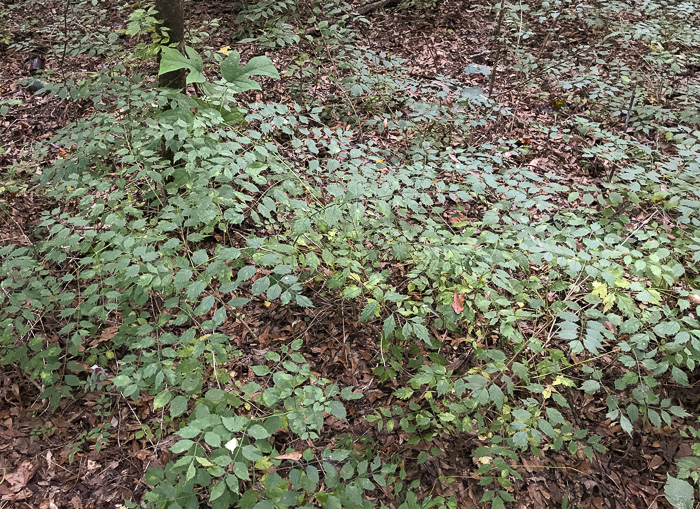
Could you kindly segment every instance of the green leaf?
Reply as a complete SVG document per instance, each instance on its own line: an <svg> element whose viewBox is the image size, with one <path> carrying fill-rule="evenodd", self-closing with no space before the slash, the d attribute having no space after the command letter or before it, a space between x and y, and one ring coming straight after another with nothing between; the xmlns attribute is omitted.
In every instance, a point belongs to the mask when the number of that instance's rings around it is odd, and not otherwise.
<svg viewBox="0 0 700 509"><path fill-rule="evenodd" d="M253 366L252 369L254 373L258 376L264 376L270 373L270 370L268 366L264 365L260 365L256 366Z"/></svg>
<svg viewBox="0 0 700 509"><path fill-rule="evenodd" d="M660 295L657 290L650 289L649 291L645 290L641 292L636 295L637 300L650 303L659 304L661 303Z"/></svg>
<svg viewBox="0 0 700 509"><path fill-rule="evenodd" d="M207 444L215 448L220 446L221 444L221 438L219 434L211 431L204 433L204 439Z"/></svg>
<svg viewBox="0 0 700 509"><path fill-rule="evenodd" d="M365 321L375 316L378 316L379 312L379 305L377 301L370 299L362 311L360 317L359 321Z"/></svg>
<svg viewBox="0 0 700 509"><path fill-rule="evenodd" d="M660 428L661 428L661 420L660 415L656 411L652 409L648 409L648 412L647 412L649 420L655 427Z"/></svg>
<svg viewBox="0 0 700 509"><path fill-rule="evenodd" d="M238 432L242 430L248 423L250 419L249 417L241 416L235 416L231 417L222 417L221 419L223 424L229 431L234 432Z"/></svg>
<svg viewBox="0 0 700 509"><path fill-rule="evenodd" d="M425 325L418 323L414 323L412 327L413 331L417 338L425 342L426 344L431 345L432 341L427 327Z"/></svg>
<svg viewBox="0 0 700 509"><path fill-rule="evenodd" d="M667 474L667 482L664 488L664 492L667 500L671 505L677 509L693 509L694 505L694 488L687 481L678 479L672 476Z"/></svg>
<svg viewBox="0 0 700 509"><path fill-rule="evenodd" d="M678 384L682 386L688 387L690 386L687 374L676 366L672 366L672 375L674 379Z"/></svg>
<svg viewBox="0 0 700 509"><path fill-rule="evenodd" d="M251 279L255 275L256 271L256 267L252 265L243 266L239 271L237 276L237 280L242 282Z"/></svg>
<svg viewBox="0 0 700 509"><path fill-rule="evenodd" d="M117 387L124 387L130 383L131 383L131 379L128 376L124 375L117 375L119 376L115 376L112 380L112 383Z"/></svg>
<svg viewBox="0 0 700 509"><path fill-rule="evenodd" d="M433 379L434 375L428 366L423 365L416 374L411 380L411 383L415 389L422 385L430 383Z"/></svg>
<svg viewBox="0 0 700 509"><path fill-rule="evenodd" d="M393 313L389 317L384 320L383 327L384 338L387 339L391 338L395 329L396 323Z"/></svg>
<svg viewBox="0 0 700 509"><path fill-rule="evenodd" d="M256 447L252 445L247 445L241 448L243 456L247 459L251 461L256 461L259 459L263 458L263 454Z"/></svg>
<svg viewBox="0 0 700 509"><path fill-rule="evenodd" d="M501 389L498 385L494 384L489 387L489 396L490 400L494 403L499 410L502 408L504 395Z"/></svg>
<svg viewBox="0 0 700 509"><path fill-rule="evenodd" d="M330 401L326 406L327 410L334 416L339 419L344 420L346 419L346 411L345 407L341 402L337 401Z"/></svg>
<svg viewBox="0 0 700 509"><path fill-rule="evenodd" d="M661 336L665 336L674 335L679 332L680 328L680 323L676 321L671 322L663 322L656 325L653 329L655 333Z"/></svg>
<svg viewBox="0 0 700 509"><path fill-rule="evenodd" d="M191 424L180 429L177 433L180 437L188 439L197 437L201 432L200 428Z"/></svg>
<svg viewBox="0 0 700 509"><path fill-rule="evenodd" d="M193 265L196 267L203 264L207 262L208 258L208 254L207 254L206 250L202 249L192 253L191 257Z"/></svg>
<svg viewBox="0 0 700 509"><path fill-rule="evenodd" d="M251 299L243 297L235 297L228 302L229 306L234 307L241 307L251 301Z"/></svg>
<svg viewBox="0 0 700 509"><path fill-rule="evenodd" d="M254 296L258 296L267 291L270 286L270 280L268 276L263 276L265 277L260 278L254 282L252 286L251 291Z"/></svg>
<svg viewBox="0 0 700 509"><path fill-rule="evenodd" d="M486 211L483 216L482 221L484 225L493 225L499 223L499 214L498 210L494 209L489 209L491 210Z"/></svg>
<svg viewBox="0 0 700 509"><path fill-rule="evenodd" d="M210 502L214 501L222 496L226 490L226 483L223 481L219 481L213 486L210 492L210 496L209 498Z"/></svg>
<svg viewBox="0 0 700 509"><path fill-rule="evenodd" d="M233 472L235 476L242 480L246 481L250 480L249 473L248 469L245 463L241 462L235 462L233 466Z"/></svg>
<svg viewBox="0 0 700 509"><path fill-rule="evenodd" d="M511 413L514 418L521 421L526 421L532 417L532 414L528 411L522 408L514 408Z"/></svg>
<svg viewBox="0 0 700 509"><path fill-rule="evenodd" d="M561 413L557 409L553 408L546 408L546 412L550 421L554 426L564 424L565 421Z"/></svg>
<svg viewBox="0 0 700 509"><path fill-rule="evenodd" d="M207 400L215 402L223 400L227 393L221 389L213 388L206 391L205 397Z"/></svg>
<svg viewBox="0 0 700 509"><path fill-rule="evenodd" d="M187 78L187 84L194 83L204 83L206 80L202 74L203 66L202 60L198 53L192 48L188 46L185 47L187 56L183 55L179 50L165 46L161 46L161 58L160 62L159 75L174 71L185 69L189 71Z"/></svg>
<svg viewBox="0 0 700 509"><path fill-rule="evenodd" d="M600 389L600 384L598 381L592 380L586 380L580 387L580 389L588 394L595 392Z"/></svg>
<svg viewBox="0 0 700 509"><path fill-rule="evenodd" d="M332 495L327 495L326 501L323 505L323 509L342 509L342 504L337 496L330 494ZM316 496L319 497L320 493Z"/></svg>
<svg viewBox="0 0 700 509"><path fill-rule="evenodd" d="M161 392L155 396L154 400L153 405L154 410L163 407L169 403L173 395L171 391L166 390Z"/></svg>
<svg viewBox="0 0 700 509"><path fill-rule="evenodd" d="M491 75L491 68L487 66L483 65L475 64L470 64L466 66L464 73L468 75L471 74L482 74L486 76Z"/></svg>
<svg viewBox="0 0 700 509"><path fill-rule="evenodd" d="M279 75L272 62L267 56L260 56L252 58L245 66L240 66L240 54L235 50L221 63L221 71L222 77L234 87L237 92L243 92L249 90L260 90L260 85L248 77L257 75L268 76L279 80Z"/></svg>
<svg viewBox="0 0 700 509"><path fill-rule="evenodd" d="M523 364L518 362L514 362L512 366L513 373L525 382L529 384L529 374L527 366L523 365Z"/></svg>
<svg viewBox="0 0 700 509"><path fill-rule="evenodd" d="M186 451L190 449L194 444L193 440L185 439L177 442L170 448L171 452L178 454Z"/></svg>
<svg viewBox="0 0 700 509"><path fill-rule="evenodd" d="M394 392L394 396L400 399L407 399L411 397L414 392L411 388L403 387L398 389Z"/></svg>
<svg viewBox="0 0 700 509"><path fill-rule="evenodd" d="M175 397L172 401L170 405L170 414L172 418L178 417L186 412L188 407L188 399L181 395Z"/></svg>
<svg viewBox="0 0 700 509"><path fill-rule="evenodd" d="M256 424L247 429L247 433L252 437L256 439L263 439L267 438L271 436L269 432L261 425Z"/></svg>
<svg viewBox="0 0 700 509"><path fill-rule="evenodd" d="M519 431L514 434L512 438L513 443L516 447L523 448L527 447L529 438L528 432L524 431Z"/></svg>
<svg viewBox="0 0 700 509"><path fill-rule="evenodd" d="M282 290L281 286L278 284L274 284L268 289L266 294L266 298L268 301L272 301L280 297Z"/></svg>
<svg viewBox="0 0 700 509"><path fill-rule="evenodd" d="M195 281L190 283L188 287L185 295L187 300L192 301L196 300L206 288L206 284L202 281Z"/></svg>
<svg viewBox="0 0 700 509"><path fill-rule="evenodd" d="M296 303L301 307L307 307L311 308L314 307L313 303L310 298L300 294L297 294L295 298Z"/></svg>
<svg viewBox="0 0 700 509"><path fill-rule="evenodd" d="M237 248L230 247L222 249L218 253L217 258L225 260L236 260L241 256L241 252Z"/></svg>
<svg viewBox="0 0 700 509"><path fill-rule="evenodd" d="M342 398L349 401L350 400L362 399L364 396L360 393L353 392L353 386L347 386L342 389L340 394Z"/></svg>
<svg viewBox="0 0 700 509"><path fill-rule="evenodd" d="M547 421L543 419L539 419L538 422L538 426L542 432L546 435L551 438L553 438L557 435L552 425Z"/></svg>
<svg viewBox="0 0 700 509"><path fill-rule="evenodd" d="M631 422L628 417L622 414L620 414L620 423L621 427L624 431L630 435L631 435L633 430L633 426Z"/></svg>
<svg viewBox="0 0 700 509"><path fill-rule="evenodd" d="M341 209L338 206L334 205L324 210L324 219L328 226L333 226L337 224L341 220L343 216Z"/></svg>
<svg viewBox="0 0 700 509"><path fill-rule="evenodd" d="M343 299L344 298L354 298L358 297L361 293L361 288L355 285L350 285L345 288L345 289L342 294Z"/></svg>

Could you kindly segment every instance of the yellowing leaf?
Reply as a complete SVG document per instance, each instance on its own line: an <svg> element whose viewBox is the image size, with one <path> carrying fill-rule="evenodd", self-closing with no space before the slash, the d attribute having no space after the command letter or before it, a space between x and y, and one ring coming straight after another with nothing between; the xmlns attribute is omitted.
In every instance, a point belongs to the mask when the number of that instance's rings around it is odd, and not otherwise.
<svg viewBox="0 0 700 509"><path fill-rule="evenodd" d="M255 468L259 470L264 470L262 471L269 469L272 465L271 459L267 456L260 459L255 462Z"/></svg>
<svg viewBox="0 0 700 509"><path fill-rule="evenodd" d="M597 282L599 281L595 281L591 284L593 285L593 289L591 293L598 296L602 299L604 300L607 295L607 286L605 283Z"/></svg>

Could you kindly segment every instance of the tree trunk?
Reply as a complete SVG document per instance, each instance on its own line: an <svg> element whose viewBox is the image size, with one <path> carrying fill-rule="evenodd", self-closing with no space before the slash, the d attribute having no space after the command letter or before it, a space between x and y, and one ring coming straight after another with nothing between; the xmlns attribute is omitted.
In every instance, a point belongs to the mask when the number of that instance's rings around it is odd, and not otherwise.
<svg viewBox="0 0 700 509"><path fill-rule="evenodd" d="M184 54L184 0L155 0L155 7L158 12L157 18L162 21L162 27L167 29L167 36L171 44L176 44L179 51ZM186 85L186 69L182 69L166 73L159 76L159 86L162 88L171 88L185 91Z"/></svg>

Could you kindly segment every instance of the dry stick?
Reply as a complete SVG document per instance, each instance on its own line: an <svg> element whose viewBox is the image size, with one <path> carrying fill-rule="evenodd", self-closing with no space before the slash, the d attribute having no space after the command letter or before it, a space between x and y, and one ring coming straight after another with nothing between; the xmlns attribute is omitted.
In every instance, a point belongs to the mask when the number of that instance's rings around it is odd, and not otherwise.
<svg viewBox="0 0 700 509"><path fill-rule="evenodd" d="M497 45L497 50L492 69L490 82L489 85L488 97L490 98L492 94L495 81L498 63L500 59L501 50L502 46L499 41L503 17L505 0L501 0L500 10L496 28L496 34L495 34Z"/></svg>
<svg viewBox="0 0 700 509"><path fill-rule="evenodd" d="M627 132L629 122L632 109L635 101L636 95L636 91L637 87L636 82L635 82L630 100L628 106L624 124L623 132Z"/></svg>
<svg viewBox="0 0 700 509"><path fill-rule="evenodd" d="M399 3L395 0L377 0L379 1L372 2L361 6L357 8L357 14L364 15L374 10L385 6L387 7L391 7Z"/></svg>

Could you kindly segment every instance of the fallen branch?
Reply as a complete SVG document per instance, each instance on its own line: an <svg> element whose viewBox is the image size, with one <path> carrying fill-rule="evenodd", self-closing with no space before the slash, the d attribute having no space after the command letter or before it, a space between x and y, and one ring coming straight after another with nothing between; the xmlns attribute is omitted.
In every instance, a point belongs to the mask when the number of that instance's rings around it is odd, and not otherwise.
<svg viewBox="0 0 700 509"><path fill-rule="evenodd" d="M361 6L357 9L357 13L361 15L367 14L379 8L384 7L393 7L399 4L399 0L378 0Z"/></svg>

